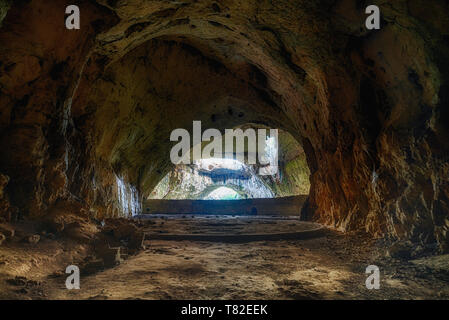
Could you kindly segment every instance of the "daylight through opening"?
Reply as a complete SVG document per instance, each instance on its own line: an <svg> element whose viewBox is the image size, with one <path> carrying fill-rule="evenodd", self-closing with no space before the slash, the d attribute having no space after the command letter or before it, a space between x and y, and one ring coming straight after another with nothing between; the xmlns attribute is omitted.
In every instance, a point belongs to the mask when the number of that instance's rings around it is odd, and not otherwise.
<svg viewBox="0 0 449 320"><path fill-rule="evenodd" d="M304 152L300 144L287 132L279 130L278 142L272 137L267 137L263 156L271 165L248 164L248 153L245 149L245 156L238 159L246 159L239 162L235 153L224 158L207 158L194 161L190 164L179 164L174 166L157 185L146 199L187 200L219 200L264 199L303 195L307 195L310 187L309 178L310 172L308 168ZM275 158L277 165L273 165Z"/></svg>

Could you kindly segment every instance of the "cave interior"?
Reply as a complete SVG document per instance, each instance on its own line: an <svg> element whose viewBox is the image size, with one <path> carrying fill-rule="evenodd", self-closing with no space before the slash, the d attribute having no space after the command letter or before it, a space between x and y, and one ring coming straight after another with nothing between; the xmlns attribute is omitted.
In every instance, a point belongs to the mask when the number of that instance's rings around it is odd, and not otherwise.
<svg viewBox="0 0 449 320"><path fill-rule="evenodd" d="M449 1L413 0L380 1L330 0L199 0L195 1L79 0L80 29L66 28L68 0L0 1L0 274L0 299L45 298L51 299L202 298L336 299L343 298L449 298ZM169 155L175 143L169 139L174 130L182 128L195 137L194 122L200 122L202 131L213 129L222 134L229 129L278 130L275 148L277 161L275 174L259 175L268 165L249 163L251 143L241 151L232 149L227 158L195 158L192 163L173 163ZM81 291L60 290L66 267L76 263L87 276ZM385 279L380 290L365 289L365 267L378 264ZM381 9L380 29L367 29L365 7L375 4ZM188 156L208 148L208 143L193 141ZM110 284L106 279L118 279L127 285ZM150 279L141 280L148 270L153 272Z"/></svg>

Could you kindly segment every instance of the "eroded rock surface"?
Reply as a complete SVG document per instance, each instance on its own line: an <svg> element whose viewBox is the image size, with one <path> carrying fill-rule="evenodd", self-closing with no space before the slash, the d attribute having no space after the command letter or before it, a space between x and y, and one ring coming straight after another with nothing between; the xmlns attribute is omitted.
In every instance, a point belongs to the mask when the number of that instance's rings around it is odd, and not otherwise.
<svg viewBox="0 0 449 320"><path fill-rule="evenodd" d="M193 1L177 2L132 0L128 1L79 1L82 14L81 31L67 31L62 23L67 1L33 1L13 1L0 30L0 172L10 177L6 192L10 203L19 209L20 215L41 218L56 208L79 207L90 216L99 219L133 213L137 204L170 169L168 140L171 130L178 127L191 128L192 120L201 120L204 128L226 128L247 123L258 123L286 130L303 145L311 173L308 212L312 219L345 231L362 229L376 236L386 235L423 243L438 243L441 251L449 250L449 163L448 159L449 83L449 22L447 1L402 0L391 2L371 1L380 6L383 20L381 31L369 31L364 28L364 3L354 0L322 1ZM0 18L7 8L2 4Z"/></svg>

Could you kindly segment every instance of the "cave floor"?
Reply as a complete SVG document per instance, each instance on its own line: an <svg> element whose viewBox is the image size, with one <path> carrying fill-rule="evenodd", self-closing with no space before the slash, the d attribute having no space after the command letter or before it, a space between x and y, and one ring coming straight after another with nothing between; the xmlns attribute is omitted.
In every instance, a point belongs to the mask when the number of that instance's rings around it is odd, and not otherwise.
<svg viewBox="0 0 449 320"><path fill-rule="evenodd" d="M312 239L300 240L261 241L245 243L223 243L213 242L152 240L146 241L146 248L135 255L129 257L117 266L88 275L81 274L81 290L69 290L65 289L65 268L87 254L87 246L64 239L53 240L45 239L37 244L10 243L0 247L0 299L449 299L449 275L437 266L449 265L449 257L439 255L440 264L430 263L436 257L430 257L419 262L387 258L377 241L360 234L341 234L330 230L327 234ZM381 286L380 290L367 290L365 284L367 266L374 264L380 268ZM165 224L170 231L174 224L183 222L174 220Z"/></svg>

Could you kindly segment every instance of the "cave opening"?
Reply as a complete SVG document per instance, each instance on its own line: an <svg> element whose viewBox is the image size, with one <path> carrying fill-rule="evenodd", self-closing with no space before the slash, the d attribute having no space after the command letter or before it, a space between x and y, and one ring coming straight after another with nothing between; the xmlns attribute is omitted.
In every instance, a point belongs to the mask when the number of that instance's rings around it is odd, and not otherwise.
<svg viewBox="0 0 449 320"><path fill-rule="evenodd" d="M205 200L232 200L241 199L241 195L239 193L232 189L228 187L219 187L212 191L203 198Z"/></svg>
<svg viewBox="0 0 449 320"><path fill-rule="evenodd" d="M290 215L296 210L296 216L300 217L300 208L297 203L303 203L307 197L310 186L309 178L310 172L302 146L287 131L279 130L274 137L264 133L265 144L261 150L250 150L248 141L244 141L245 145L239 151L237 148L229 149L224 158L211 157L195 160L190 164L176 164L158 183L144 202L144 213L148 214L153 213L159 214L165 211L176 212L174 208L181 206L190 207L191 212L181 209L175 209L184 214L190 213L215 214L246 214L253 215L259 213L282 216L285 211ZM205 200L235 200L232 204L225 203L225 211L215 205L207 205L200 202ZM244 129L265 127L257 124L245 124L237 126ZM203 143L201 147L204 152L214 141ZM251 163L250 158L259 159L259 151L264 163L256 162ZM224 139L217 142L219 146L224 146ZM291 208L287 208L287 201L291 201ZM249 202L244 200L250 200L252 209L248 207ZM203 210L198 208L204 206ZM180 202L175 200L185 200Z"/></svg>
<svg viewBox="0 0 449 320"><path fill-rule="evenodd" d="M219 199L219 197L208 197L220 187L221 192L233 190L234 195L234 199L271 198L275 197L269 186L257 174L257 168L234 159L212 158L196 160L192 165L177 165L161 180L148 197L148 199L188 199L192 200L213 199Z"/></svg>

